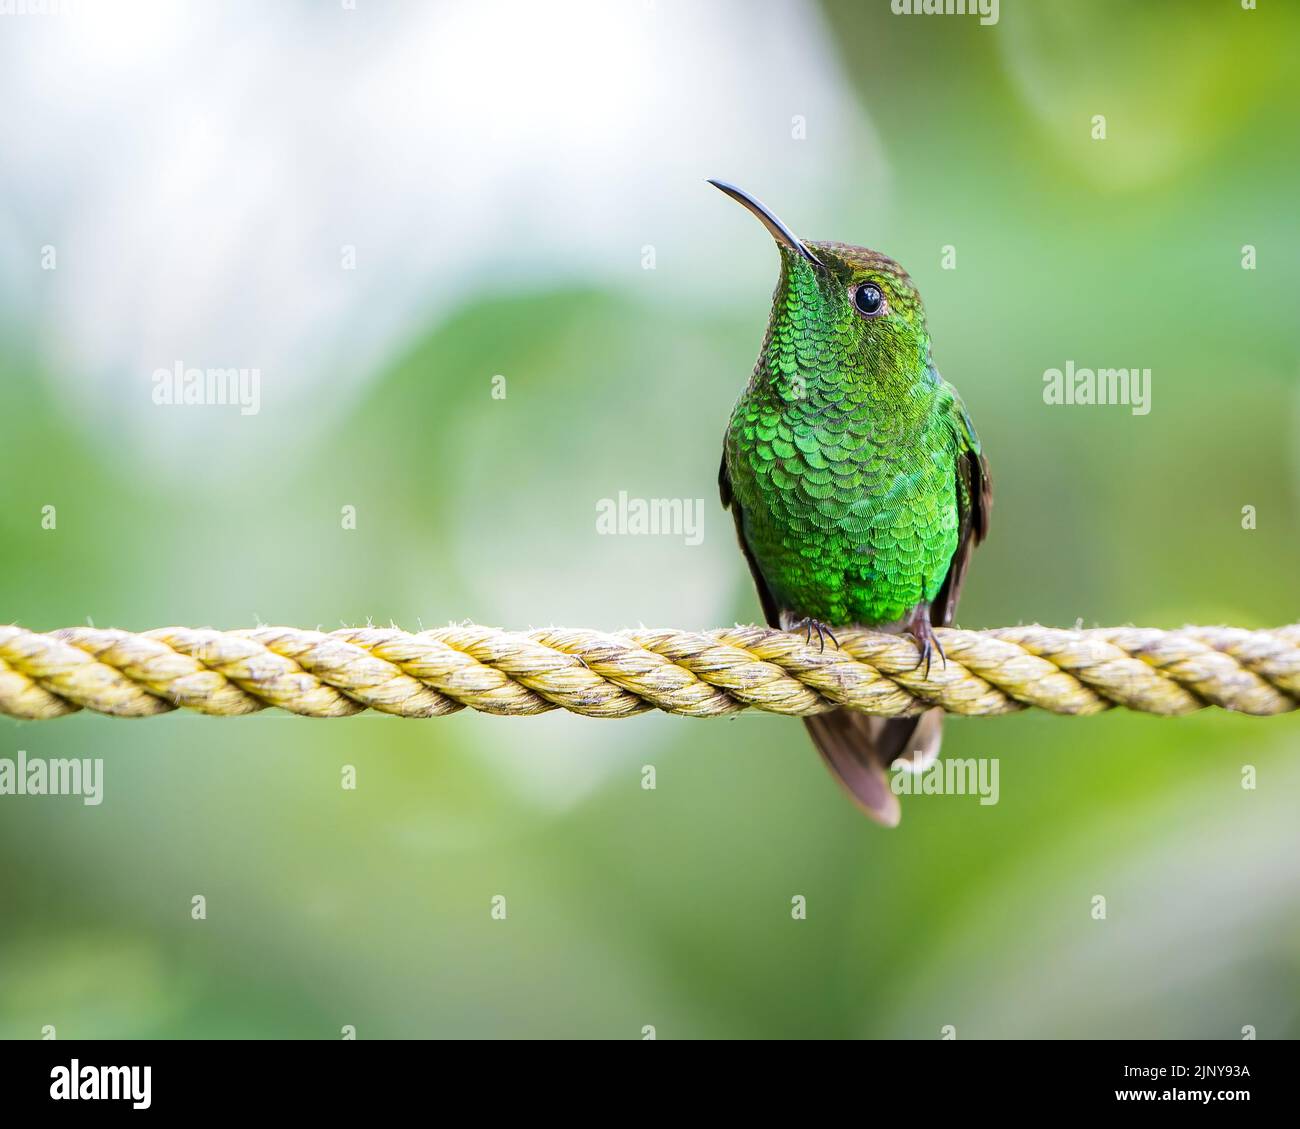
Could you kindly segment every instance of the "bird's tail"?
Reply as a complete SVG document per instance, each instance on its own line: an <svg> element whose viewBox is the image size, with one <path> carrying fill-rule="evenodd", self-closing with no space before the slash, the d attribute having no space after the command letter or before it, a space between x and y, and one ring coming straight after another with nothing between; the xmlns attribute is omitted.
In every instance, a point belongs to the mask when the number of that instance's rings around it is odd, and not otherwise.
<svg viewBox="0 0 1300 1129"><path fill-rule="evenodd" d="M838 709L827 713L806 717L804 721L815 744L829 768L860 808L873 819L886 826L897 826L901 815L899 801L890 784L889 769L896 761L913 771L923 770L938 756L941 741L943 709L930 709L916 717L890 719L874 717L848 709Z"/></svg>

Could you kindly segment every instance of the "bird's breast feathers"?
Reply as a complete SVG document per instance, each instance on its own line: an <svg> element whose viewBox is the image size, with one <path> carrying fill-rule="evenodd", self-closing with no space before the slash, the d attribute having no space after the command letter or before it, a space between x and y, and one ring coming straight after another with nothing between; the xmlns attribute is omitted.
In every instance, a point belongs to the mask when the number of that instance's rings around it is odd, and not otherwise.
<svg viewBox="0 0 1300 1129"><path fill-rule="evenodd" d="M958 531L954 435L945 421L936 419L922 427L903 429L851 408L812 419L803 414L738 408L728 437L727 456L733 491L742 512L744 536L778 602L830 623L893 621L938 591L956 547Z"/></svg>

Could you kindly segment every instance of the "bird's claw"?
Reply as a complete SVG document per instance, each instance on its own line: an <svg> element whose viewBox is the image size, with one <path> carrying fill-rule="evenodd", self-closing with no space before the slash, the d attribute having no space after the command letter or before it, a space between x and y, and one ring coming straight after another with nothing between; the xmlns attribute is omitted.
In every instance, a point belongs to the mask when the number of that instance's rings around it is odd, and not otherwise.
<svg viewBox="0 0 1300 1129"><path fill-rule="evenodd" d="M802 627L805 631L805 644L810 645L813 632L816 631L819 641L819 651L824 651L825 638L829 637L836 647L840 646L838 640L829 626L813 617L804 617L794 625L795 629Z"/></svg>
<svg viewBox="0 0 1300 1129"><path fill-rule="evenodd" d="M946 654L939 639L935 634L929 616L929 606L922 605L909 623L909 630L916 641L920 652L919 660L913 670L917 670L924 664L924 678L929 679L933 652L937 651L940 656L946 672Z"/></svg>

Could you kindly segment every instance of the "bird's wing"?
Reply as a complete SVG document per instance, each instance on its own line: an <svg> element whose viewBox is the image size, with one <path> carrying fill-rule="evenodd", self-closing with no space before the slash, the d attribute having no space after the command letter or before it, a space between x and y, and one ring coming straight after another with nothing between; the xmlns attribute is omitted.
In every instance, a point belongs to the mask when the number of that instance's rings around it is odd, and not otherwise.
<svg viewBox="0 0 1300 1129"><path fill-rule="evenodd" d="M956 447L955 488L958 511L958 543L943 584L930 610L931 622L938 626L949 626L954 621L961 590L974 548L987 534L992 498L991 481L987 464L981 452L978 437L961 400L953 389L950 411L950 423ZM943 710L932 708L918 718L885 721L885 730L895 743L903 742L898 758L910 761L916 770L922 770L937 758L941 743Z"/></svg>
<svg viewBox="0 0 1300 1129"><path fill-rule="evenodd" d="M973 550L987 535L992 499L992 485L987 462L981 452L979 440L962 402L954 393L952 424L957 447L956 470L956 490L959 524L958 544L944 582L932 607L931 620L936 625L945 626L953 623L962 586Z"/></svg>
<svg viewBox="0 0 1300 1129"><path fill-rule="evenodd" d="M771 627L780 627L780 611L744 536L742 508L733 494L724 447L719 472L719 489L723 508L732 510L738 542L750 569L766 621Z"/></svg>

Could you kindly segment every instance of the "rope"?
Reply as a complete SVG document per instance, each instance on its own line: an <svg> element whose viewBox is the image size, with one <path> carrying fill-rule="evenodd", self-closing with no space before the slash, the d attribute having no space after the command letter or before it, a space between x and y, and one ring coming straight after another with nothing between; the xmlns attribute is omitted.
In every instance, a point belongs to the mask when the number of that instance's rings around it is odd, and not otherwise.
<svg viewBox="0 0 1300 1129"><path fill-rule="evenodd" d="M329 632L272 626L230 631L173 627L139 633L80 626L39 634L14 626L0 626L0 715L43 720L85 709L122 717L151 716L181 707L212 715L243 715L272 706L307 717L342 717L368 709L408 717L435 717L467 708L498 715L532 715L558 708L591 717L628 717L653 708L693 717L721 716L752 708L780 714L809 715L844 705L880 716L906 716L933 706L961 715L999 715L1033 706L1059 714L1090 715L1118 706L1157 715L1184 715L1208 705L1251 715L1281 714L1300 707L1300 629L1300 624L1258 631L1228 627L1059 629L1033 625L978 631L937 629L948 661L936 657L927 676L912 638L853 629L836 632L838 643L805 642L802 634L744 626L701 632L643 628L616 633L556 628L517 632L467 624L414 633L370 626Z"/></svg>

